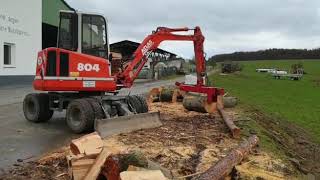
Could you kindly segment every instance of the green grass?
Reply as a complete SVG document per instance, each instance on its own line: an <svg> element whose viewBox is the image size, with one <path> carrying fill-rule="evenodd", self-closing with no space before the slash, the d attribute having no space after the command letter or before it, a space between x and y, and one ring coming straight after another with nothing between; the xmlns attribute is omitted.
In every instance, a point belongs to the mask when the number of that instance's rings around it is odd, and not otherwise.
<svg viewBox="0 0 320 180"><path fill-rule="evenodd" d="M232 74L224 76L217 74L211 75L210 80L215 86L219 86L225 88L225 90L240 99L240 104L244 104L253 106L263 112L288 121L293 123L305 129L314 139L318 143L320 143L320 61L302 60L306 73L300 81L284 80L279 80L273 79L271 75L266 73L259 73L255 72L255 68L278 68L286 70L290 69L291 64L302 61L290 61L282 60L280 61L265 61L241 62L243 65L243 70L238 74Z"/></svg>

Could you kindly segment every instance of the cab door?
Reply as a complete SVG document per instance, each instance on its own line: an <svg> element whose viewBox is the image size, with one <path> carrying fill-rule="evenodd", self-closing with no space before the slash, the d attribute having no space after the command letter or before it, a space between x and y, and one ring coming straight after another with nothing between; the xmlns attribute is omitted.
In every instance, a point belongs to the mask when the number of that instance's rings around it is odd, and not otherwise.
<svg viewBox="0 0 320 180"><path fill-rule="evenodd" d="M72 12L60 12L60 19L58 36L58 40L57 47L60 48L73 51L77 51L78 49L78 16L76 13Z"/></svg>

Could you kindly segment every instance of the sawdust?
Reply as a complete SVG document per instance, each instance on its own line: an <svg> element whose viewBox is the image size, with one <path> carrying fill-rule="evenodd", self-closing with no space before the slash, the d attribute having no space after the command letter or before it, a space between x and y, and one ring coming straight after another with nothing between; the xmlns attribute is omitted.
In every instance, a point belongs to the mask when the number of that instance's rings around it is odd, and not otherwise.
<svg viewBox="0 0 320 180"><path fill-rule="evenodd" d="M239 165L235 167L239 176L243 178L244 179L268 179L272 180L287 179L289 174L292 173L292 170L286 166L286 165L283 161L279 159L275 159L271 157L267 154L263 153L258 155L253 156L249 156L247 160L240 165ZM290 179L295 179L292 177L290 177Z"/></svg>
<svg viewBox="0 0 320 180"><path fill-rule="evenodd" d="M150 105L150 111L160 111L163 123L163 127L148 129L112 136L104 140L105 146L110 146L119 148L125 151L139 151L144 154L147 158L158 163L172 172L175 177L179 177L204 171L221 159L226 156L231 149L237 146L241 139L233 139L223 121L218 114L208 114L186 111L181 104L163 103L154 103ZM64 147L53 153L47 154L35 162L24 163L0 176L0 179L68 179L67 172L67 166L65 156L69 151L68 147ZM243 179L260 179L293 179L288 177L292 171L286 164L266 153L259 152L250 154L242 163L236 167L237 175ZM227 111L232 117L236 117L237 113L232 110Z"/></svg>
<svg viewBox="0 0 320 180"><path fill-rule="evenodd" d="M147 156L146 157L159 163L164 167L169 169L175 177L187 175L199 172L203 172L222 158L225 157L232 148L236 147L241 140L233 139L230 135L228 130L220 116L217 114L208 114L193 112L185 110L181 104L177 103L154 103L150 105L152 111L160 111L163 119L163 127L138 131L126 134L122 134L114 137L130 149L138 149ZM275 179L279 178L284 179L290 177L291 169L286 167L285 163L280 160L274 159L269 155L265 153L261 153L251 155L243 161L243 165L237 166L238 174L241 178L245 178L253 176L258 178ZM237 117L237 113L230 109L226 112L232 117ZM264 162L259 160L264 158Z"/></svg>

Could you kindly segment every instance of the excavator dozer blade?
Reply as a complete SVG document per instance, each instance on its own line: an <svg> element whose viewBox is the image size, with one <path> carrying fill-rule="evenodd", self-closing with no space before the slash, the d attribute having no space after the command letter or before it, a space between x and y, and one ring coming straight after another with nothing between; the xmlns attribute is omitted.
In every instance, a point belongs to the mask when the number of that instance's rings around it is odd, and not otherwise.
<svg viewBox="0 0 320 180"><path fill-rule="evenodd" d="M160 120L160 113L158 112L152 112L150 113L144 113L126 116L120 116L115 118L103 119L96 119L95 124L95 129L100 135L103 138L113 135L122 133L126 133L131 132L136 130L152 128L158 127L162 125L162 123Z"/></svg>

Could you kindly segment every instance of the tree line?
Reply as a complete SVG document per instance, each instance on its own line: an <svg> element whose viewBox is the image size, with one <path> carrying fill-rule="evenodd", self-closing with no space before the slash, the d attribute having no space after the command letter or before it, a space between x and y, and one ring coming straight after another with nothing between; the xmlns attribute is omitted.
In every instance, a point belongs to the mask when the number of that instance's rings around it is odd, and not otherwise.
<svg viewBox="0 0 320 180"><path fill-rule="evenodd" d="M278 49L274 48L272 49L262 50L250 52L236 52L228 54L224 54L214 55L207 60L212 61L218 62L225 61L244 61L265 60L269 60L290 59L320 59L320 48L314 49Z"/></svg>

